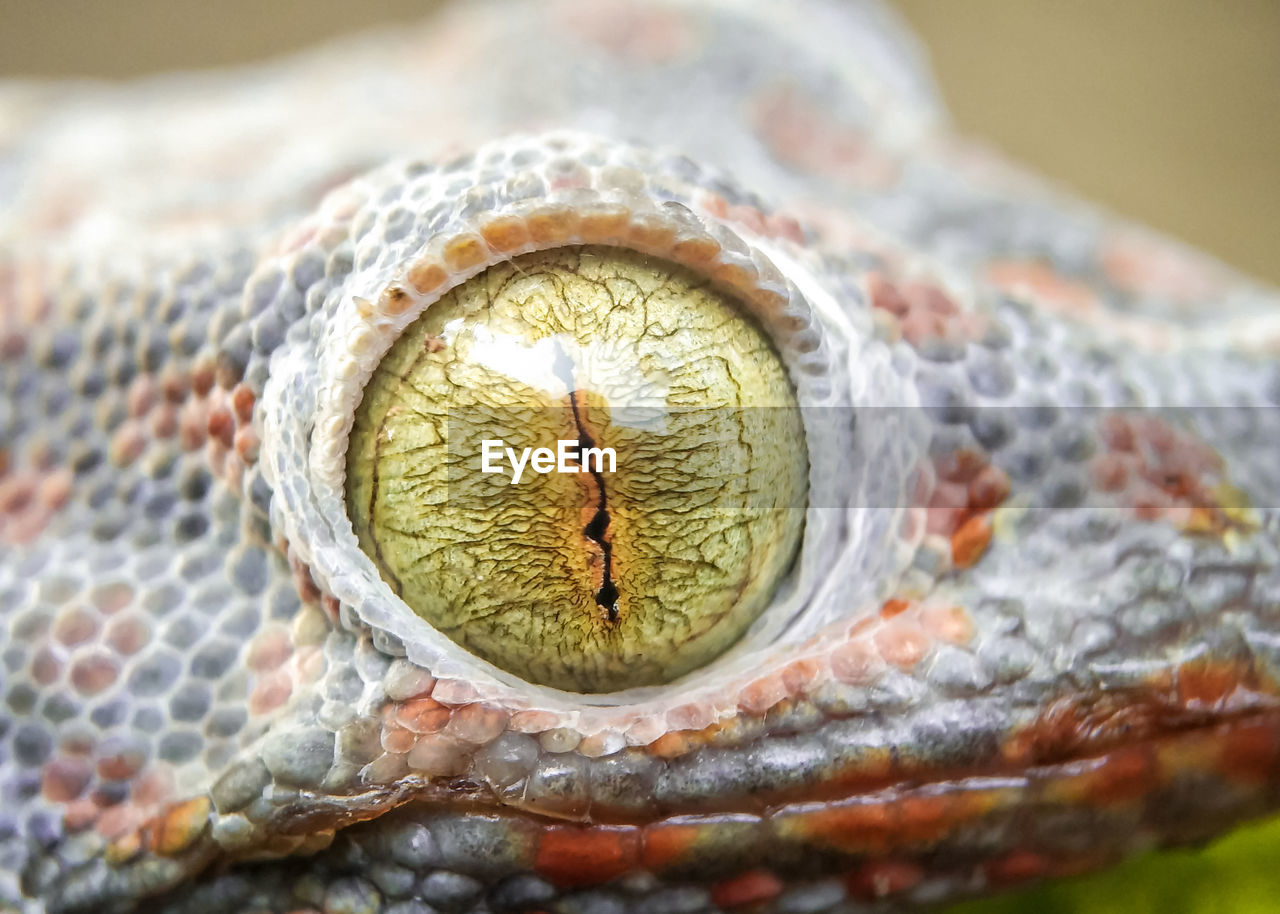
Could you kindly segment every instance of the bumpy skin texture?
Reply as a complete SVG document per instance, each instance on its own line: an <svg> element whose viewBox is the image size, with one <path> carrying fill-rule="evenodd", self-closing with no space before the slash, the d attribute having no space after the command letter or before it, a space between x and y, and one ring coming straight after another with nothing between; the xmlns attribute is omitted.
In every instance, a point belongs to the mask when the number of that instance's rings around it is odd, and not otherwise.
<svg viewBox="0 0 1280 914"><path fill-rule="evenodd" d="M0 98L0 352L0 612L4 627L0 729L0 904L31 911L843 911L907 906L1095 866L1149 843L1196 840L1275 807L1280 776L1280 420L1280 318L1275 295L1194 254L1081 207L952 138L912 47L880 9L866 5L574 2L457 5L427 24L256 70L117 88L19 86ZM355 543L342 499L346 439L361 386L397 334L441 293L492 264L533 249L586 243L619 245L689 266L747 304L786 360L806 421L811 505L794 581L729 653L674 684L597 699L531 686L468 655L401 606Z"/></svg>

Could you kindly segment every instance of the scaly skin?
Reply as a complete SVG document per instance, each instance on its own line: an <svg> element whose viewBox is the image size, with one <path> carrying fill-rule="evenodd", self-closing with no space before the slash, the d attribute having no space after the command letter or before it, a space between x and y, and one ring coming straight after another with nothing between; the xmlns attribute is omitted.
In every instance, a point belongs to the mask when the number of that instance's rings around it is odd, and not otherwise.
<svg viewBox="0 0 1280 914"><path fill-rule="evenodd" d="M0 98L0 346L0 615L5 627L0 747L0 902L29 911L841 911L909 906L1101 865L1141 846L1200 839L1275 807L1280 776L1280 419L1280 316L1275 295L1194 254L1069 202L952 136L910 43L878 8L865 5L571 2L457 5L427 24L259 69L118 88L20 86ZM468 655L400 605L356 544L342 499L346 439L363 382L401 329L449 287L518 252L585 242L630 247L698 270L751 309L787 364L805 415L811 494L803 551L790 587L729 652L673 684L606 697L573 695L527 684Z"/></svg>

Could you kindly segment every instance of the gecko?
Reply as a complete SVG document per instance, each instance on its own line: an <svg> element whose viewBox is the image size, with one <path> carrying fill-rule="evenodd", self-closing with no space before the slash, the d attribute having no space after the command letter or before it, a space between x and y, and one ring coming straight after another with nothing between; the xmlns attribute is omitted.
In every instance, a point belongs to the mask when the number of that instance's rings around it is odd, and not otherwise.
<svg viewBox="0 0 1280 914"><path fill-rule="evenodd" d="M954 132L914 40L886 8L866 2L492 0L447 6L427 20L251 67L109 85L17 83L0 96L0 909L24 912L798 912L903 910L1097 868L1146 847L1202 841L1277 807L1280 745L1280 296L1205 256L1075 200ZM439 416L459 417L495 391L516 390L576 442L618 446L619 473L547 474L473 495L465 467L443 487ZM637 466L627 443L658 432L623 419L624 406L675 425L685 460ZM695 424L708 413L729 421L727 438Z"/></svg>

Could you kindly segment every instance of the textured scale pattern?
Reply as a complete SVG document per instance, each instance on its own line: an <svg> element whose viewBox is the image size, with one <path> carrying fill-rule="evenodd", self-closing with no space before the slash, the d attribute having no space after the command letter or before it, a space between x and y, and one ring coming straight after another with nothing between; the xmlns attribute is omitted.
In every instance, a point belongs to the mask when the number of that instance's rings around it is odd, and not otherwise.
<svg viewBox="0 0 1280 914"><path fill-rule="evenodd" d="M1075 203L952 135L912 43L885 11L868 3L457 3L426 23L250 70L107 88L16 86L0 99L0 881L0 908L20 911L637 912L894 910L1096 867L1151 843L1197 841L1276 806L1280 795L1280 298L1207 259ZM739 297L775 339L805 408L814 497L795 583L727 655L673 685L601 699L530 686L466 654L402 608L355 545L341 497L346 436L363 381L402 329L444 290L517 253L566 244L616 244L689 266Z"/></svg>

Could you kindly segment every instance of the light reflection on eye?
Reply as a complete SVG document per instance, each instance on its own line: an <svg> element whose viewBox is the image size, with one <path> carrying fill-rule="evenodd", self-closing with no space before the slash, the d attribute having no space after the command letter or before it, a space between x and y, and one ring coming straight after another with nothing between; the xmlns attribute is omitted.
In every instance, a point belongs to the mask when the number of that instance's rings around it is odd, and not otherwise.
<svg viewBox="0 0 1280 914"><path fill-rule="evenodd" d="M395 341L366 386L347 448L346 500L358 543L409 608L472 652L527 681L575 692L607 692L670 681L711 661L735 641L766 607L795 557L804 524L808 471L804 429L788 374L769 339L732 299L689 270L626 249L570 246L530 254L494 266L443 296Z"/></svg>

